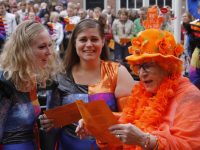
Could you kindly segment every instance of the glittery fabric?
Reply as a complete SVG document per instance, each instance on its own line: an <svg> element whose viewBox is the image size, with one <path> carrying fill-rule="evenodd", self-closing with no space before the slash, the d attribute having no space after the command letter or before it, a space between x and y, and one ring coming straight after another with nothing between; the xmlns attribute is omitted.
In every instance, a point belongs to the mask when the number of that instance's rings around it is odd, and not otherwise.
<svg viewBox="0 0 200 150"><path fill-rule="evenodd" d="M0 102L0 111L1 109L0 116L1 119L0 124L0 143L3 144L19 144L24 143L29 141L33 141L34 138L33 127L39 116L41 111L36 92L36 87L30 92L21 92L15 89L14 90L13 96L9 99L5 98L6 97L1 97ZM7 81L5 82L9 82L11 81Z"/></svg>
<svg viewBox="0 0 200 150"><path fill-rule="evenodd" d="M101 78L100 82L99 82L94 85L80 85L75 83L73 77L71 73L71 71L66 71L66 74L61 74L58 76L59 86L55 89L49 92L49 94L47 100L47 107L48 109L56 107L60 106L59 105L59 104L64 105L69 104L75 102L75 99L78 100L82 99L85 103L91 102L97 100L105 100L105 101L108 105L112 111L117 111L116 102L116 100L114 96L114 92L116 85L117 80L119 63L109 62L105 61L101 61ZM73 123L73 124L63 127L61 131L62 135L62 140L60 140L59 141L59 150L62 150L61 146L62 147L73 147L73 145L80 144L84 146L79 146L84 150L85 147L83 142L77 142L79 138L79 137L76 136L75 129L77 125L77 123ZM95 143L92 147L96 147L96 144L93 140L96 139L93 137L88 137L88 141L89 139L91 144ZM67 142L70 136L70 139L76 138L73 140L70 141L72 142ZM64 139L66 135L66 140L63 140ZM88 143L87 141L85 144ZM64 141L66 142L61 142ZM73 142L76 141L75 143Z"/></svg>
<svg viewBox="0 0 200 150"><path fill-rule="evenodd" d="M192 55L191 62L189 70L189 76L191 83L193 83L196 87L200 89L200 49L198 48L196 48L193 53Z"/></svg>

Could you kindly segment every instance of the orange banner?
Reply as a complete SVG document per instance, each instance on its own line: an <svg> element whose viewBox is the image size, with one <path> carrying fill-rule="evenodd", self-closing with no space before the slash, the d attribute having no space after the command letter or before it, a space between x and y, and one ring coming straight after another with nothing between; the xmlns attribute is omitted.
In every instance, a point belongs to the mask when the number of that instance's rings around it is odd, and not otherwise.
<svg viewBox="0 0 200 150"><path fill-rule="evenodd" d="M76 24L67 24L65 27L65 31L72 31L74 29L75 25Z"/></svg>

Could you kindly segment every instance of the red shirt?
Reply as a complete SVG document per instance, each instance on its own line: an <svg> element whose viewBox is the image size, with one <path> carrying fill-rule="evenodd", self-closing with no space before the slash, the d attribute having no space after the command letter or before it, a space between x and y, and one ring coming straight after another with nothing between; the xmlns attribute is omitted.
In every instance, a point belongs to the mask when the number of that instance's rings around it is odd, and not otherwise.
<svg viewBox="0 0 200 150"><path fill-rule="evenodd" d="M41 20L37 15L35 19L37 22L43 23L41 21ZM23 20L23 21L28 20L29 20L29 16L27 15Z"/></svg>

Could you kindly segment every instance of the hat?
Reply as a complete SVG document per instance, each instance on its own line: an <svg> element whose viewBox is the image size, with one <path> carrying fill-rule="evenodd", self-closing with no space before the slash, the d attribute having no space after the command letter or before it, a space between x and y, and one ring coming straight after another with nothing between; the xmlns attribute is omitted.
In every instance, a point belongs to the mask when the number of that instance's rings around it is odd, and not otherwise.
<svg viewBox="0 0 200 150"><path fill-rule="evenodd" d="M184 47L180 45L180 43L175 44L177 43L176 42L173 35L169 32L151 28L140 32L139 33L137 37L132 38L131 42L132 44L133 45L129 47L129 53L133 55L126 57L126 61L127 60L129 64L133 65L141 63L149 60L150 61L155 61L160 62L164 60L165 59L167 59L167 62L172 63L182 64L182 62L178 57L182 52L184 49ZM152 17L150 23L157 19ZM153 26L157 27L157 24ZM157 15L153 15L156 16L157 18ZM157 23L160 24L160 22ZM152 24L148 25L151 26L151 25Z"/></svg>

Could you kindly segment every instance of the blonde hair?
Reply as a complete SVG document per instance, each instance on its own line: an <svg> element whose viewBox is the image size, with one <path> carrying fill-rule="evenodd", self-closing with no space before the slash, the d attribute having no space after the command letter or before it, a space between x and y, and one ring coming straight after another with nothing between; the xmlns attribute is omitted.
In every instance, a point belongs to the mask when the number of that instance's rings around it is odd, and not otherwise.
<svg viewBox="0 0 200 150"><path fill-rule="evenodd" d="M37 59L31 47L31 45L34 39L41 33L46 30L47 32L47 29L41 24L35 21L33 21L27 20L18 25L16 29L14 31L11 38L5 43L2 54L0 56L0 70L4 71L3 76L4 76L6 80L12 80L16 88L22 90L26 90L27 87L34 87L38 82L41 87L46 87L46 81L49 80L51 84L52 83L52 79L54 79L54 75L58 72L58 69L60 65L60 61L56 52L53 46L51 46L51 54L48 59L48 64L46 69L42 69L41 65L39 64Z"/></svg>
<svg viewBox="0 0 200 150"><path fill-rule="evenodd" d="M50 18L50 22L53 22L53 18L60 15L59 14L58 12L51 12Z"/></svg>

